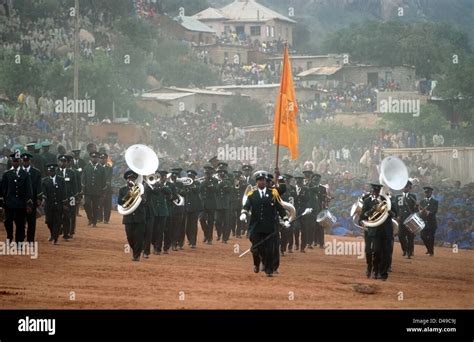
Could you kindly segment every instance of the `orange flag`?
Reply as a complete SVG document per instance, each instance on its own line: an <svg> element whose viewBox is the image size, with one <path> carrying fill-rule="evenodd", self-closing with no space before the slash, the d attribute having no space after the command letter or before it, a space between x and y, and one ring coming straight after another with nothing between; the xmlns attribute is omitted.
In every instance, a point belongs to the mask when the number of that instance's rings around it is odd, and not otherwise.
<svg viewBox="0 0 474 342"><path fill-rule="evenodd" d="M278 144L277 149L280 145L287 147L290 151L292 161L298 158L298 134L296 120L298 109L293 81L292 72L288 54L288 47L285 47L283 65L281 77L280 91L277 97L274 124L274 144Z"/></svg>

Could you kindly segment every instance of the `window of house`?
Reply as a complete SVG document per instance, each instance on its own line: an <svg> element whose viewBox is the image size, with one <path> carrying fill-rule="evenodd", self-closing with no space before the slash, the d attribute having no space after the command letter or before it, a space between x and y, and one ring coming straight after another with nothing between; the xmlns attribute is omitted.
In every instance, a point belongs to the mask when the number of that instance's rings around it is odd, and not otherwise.
<svg viewBox="0 0 474 342"><path fill-rule="evenodd" d="M266 26L266 36L269 37L270 37L270 26Z"/></svg>
<svg viewBox="0 0 474 342"><path fill-rule="evenodd" d="M272 26L270 27L271 37L274 37L275 35L275 30L274 26Z"/></svg>
<svg viewBox="0 0 474 342"><path fill-rule="evenodd" d="M250 28L250 32L251 36L260 36L261 34L261 27L259 26L251 26Z"/></svg>

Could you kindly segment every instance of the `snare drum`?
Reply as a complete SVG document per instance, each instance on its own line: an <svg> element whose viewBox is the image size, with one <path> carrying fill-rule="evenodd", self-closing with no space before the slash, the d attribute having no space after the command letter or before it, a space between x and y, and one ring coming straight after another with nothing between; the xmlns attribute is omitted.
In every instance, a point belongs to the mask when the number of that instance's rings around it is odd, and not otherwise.
<svg viewBox="0 0 474 342"><path fill-rule="evenodd" d="M403 223L411 233L416 234L420 233L425 227L425 223L419 214L420 213L412 213Z"/></svg>
<svg viewBox="0 0 474 342"><path fill-rule="evenodd" d="M337 218L328 210L322 210L317 216L317 217L316 221L323 227L325 232L329 233L329 232L333 225L337 222Z"/></svg>

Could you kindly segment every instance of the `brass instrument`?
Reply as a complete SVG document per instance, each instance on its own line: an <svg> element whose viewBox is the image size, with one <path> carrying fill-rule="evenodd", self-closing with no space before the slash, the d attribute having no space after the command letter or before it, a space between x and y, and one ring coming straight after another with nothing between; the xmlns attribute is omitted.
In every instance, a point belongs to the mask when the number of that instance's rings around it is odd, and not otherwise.
<svg viewBox="0 0 474 342"><path fill-rule="evenodd" d="M131 188L127 195L123 198L123 204L117 206L118 212L123 215L128 215L134 212L140 204L142 200L142 196L144 193L143 180L146 175L153 175L158 168L159 162L157 155L152 149L144 145L138 144L129 147L125 153L125 160L128 167L138 175L136 181L131 184ZM148 176L147 180L152 177Z"/></svg>
<svg viewBox="0 0 474 342"><path fill-rule="evenodd" d="M368 219L362 221L364 227L378 227L388 218L391 207L391 202L389 193L389 189L400 190L404 188L408 180L408 170L403 161L396 157L390 156L383 159L379 168L380 172L379 182L383 186L378 199L379 203L372 209L368 216Z"/></svg>
<svg viewBox="0 0 474 342"><path fill-rule="evenodd" d="M177 178L176 181L177 183L181 183L185 186L188 186L193 184L193 182L194 182L192 178L188 177L180 177L182 178Z"/></svg>

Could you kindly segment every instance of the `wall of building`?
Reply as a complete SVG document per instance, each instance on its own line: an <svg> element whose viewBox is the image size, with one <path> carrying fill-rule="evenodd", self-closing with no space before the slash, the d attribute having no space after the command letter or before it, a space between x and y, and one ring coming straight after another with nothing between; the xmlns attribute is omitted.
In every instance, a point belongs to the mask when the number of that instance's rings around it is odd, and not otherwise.
<svg viewBox="0 0 474 342"><path fill-rule="evenodd" d="M138 125L132 124L110 124L98 124L88 125L93 141L106 141L110 137L117 137L119 143L129 145L139 143L145 144L148 143L149 135L148 130L144 127Z"/></svg>
<svg viewBox="0 0 474 342"><path fill-rule="evenodd" d="M210 59L213 64L224 64L226 56L228 56L227 63L234 64L234 57L239 54L239 64L249 64L248 52L249 54L249 49L242 46L236 45L231 45L215 44L217 45L203 46L199 46L195 47L195 51L206 52L207 50Z"/></svg>
<svg viewBox="0 0 474 342"><path fill-rule="evenodd" d="M378 73L378 80L390 78L399 83L402 91L415 91L416 80L415 69L413 68L400 66L394 67L363 66L346 66L337 73L342 73L342 80L346 82L358 84L368 84L368 73Z"/></svg>

